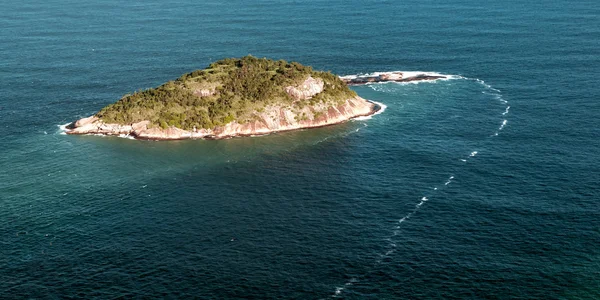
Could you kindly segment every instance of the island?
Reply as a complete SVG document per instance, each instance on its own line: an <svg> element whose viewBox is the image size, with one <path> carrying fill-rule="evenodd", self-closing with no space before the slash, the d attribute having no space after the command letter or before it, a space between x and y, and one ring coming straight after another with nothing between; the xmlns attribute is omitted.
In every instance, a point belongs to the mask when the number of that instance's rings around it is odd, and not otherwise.
<svg viewBox="0 0 600 300"><path fill-rule="evenodd" d="M372 83L399 82L405 82L428 81L440 79L446 79L447 77L442 75L436 74L423 73L415 72L406 72L410 74L407 74L403 72L395 71L397 72L389 72L377 73L370 75L356 75L346 76L340 77L345 84L352 85L360 85Z"/></svg>
<svg viewBox="0 0 600 300"><path fill-rule="evenodd" d="M320 127L340 123L354 118L372 115L382 108L376 103L359 97L348 85L381 81L397 80L402 75L379 76L373 79L343 79L329 72L316 71L299 63L249 56L239 58L228 58L211 63L207 68L191 72L160 86L125 95L118 101L103 108L93 116L82 118L66 126L65 133L70 134L89 134L117 136L152 140L217 139L240 136L253 136L304 128Z"/></svg>

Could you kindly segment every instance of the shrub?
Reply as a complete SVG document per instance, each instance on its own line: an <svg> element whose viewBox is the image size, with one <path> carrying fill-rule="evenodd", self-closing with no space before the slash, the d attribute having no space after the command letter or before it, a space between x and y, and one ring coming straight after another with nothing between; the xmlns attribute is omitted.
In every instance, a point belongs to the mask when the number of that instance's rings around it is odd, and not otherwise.
<svg viewBox="0 0 600 300"><path fill-rule="evenodd" d="M188 130L194 128L212 128L236 120L241 123L256 119L255 111L264 111L264 107L269 104L290 105L293 100L285 91L286 86L298 84L310 76L323 79L325 83L324 90L308 101L312 105L321 102L338 104L351 97L357 96L337 76L328 72L318 72L296 62L276 61L264 58L257 58L249 55L241 58L228 58L211 63L207 69L194 71L183 75L174 81L170 81L158 87L127 94L115 103L105 107L96 115L106 122L111 123L128 124L145 120L151 121L151 125L163 128L174 126ZM194 94L195 89L215 90L216 95L200 97ZM306 102L295 102L298 107L304 107Z"/></svg>

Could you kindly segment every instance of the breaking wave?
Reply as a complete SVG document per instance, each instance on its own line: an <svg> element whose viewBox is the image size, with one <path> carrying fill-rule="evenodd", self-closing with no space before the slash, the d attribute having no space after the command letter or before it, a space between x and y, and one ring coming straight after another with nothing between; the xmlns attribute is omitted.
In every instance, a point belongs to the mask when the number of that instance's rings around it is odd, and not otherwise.
<svg viewBox="0 0 600 300"><path fill-rule="evenodd" d="M380 107L380 109L376 112L371 115L367 116L362 116L354 118L352 119L359 121L372 119L373 116L378 115L382 113L386 110L387 107L388 106L382 103L370 100L369 101L373 103L374 103Z"/></svg>
<svg viewBox="0 0 600 300"><path fill-rule="evenodd" d="M64 124L60 125L60 124L56 126L59 128L57 133L61 134L62 135L66 135L66 132L67 128L65 128L71 124L71 122Z"/></svg>
<svg viewBox="0 0 600 300"><path fill-rule="evenodd" d="M463 77L459 75L452 75L434 72L418 71L387 71L383 72L362 73L350 75L340 76L341 79L349 80L364 77L375 77L383 75L392 75L400 73L402 74L402 78L405 79L419 77L424 76L441 77L445 78L439 78L428 80L417 81L401 82L395 82L391 81L383 82L379 82L365 83L368 84L394 83L403 84L414 84L422 82L444 81L449 80L458 79L462 79Z"/></svg>

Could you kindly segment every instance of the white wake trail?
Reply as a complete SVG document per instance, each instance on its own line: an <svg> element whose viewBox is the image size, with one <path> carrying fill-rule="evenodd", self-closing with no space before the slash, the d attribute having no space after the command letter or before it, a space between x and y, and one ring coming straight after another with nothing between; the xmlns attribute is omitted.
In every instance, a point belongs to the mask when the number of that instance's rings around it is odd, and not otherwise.
<svg viewBox="0 0 600 300"><path fill-rule="evenodd" d="M401 225L411 218L421 209L423 205L436 195L436 193L446 188L454 181L456 175L450 175L443 183L440 187L434 187L431 193L421 197L412 210L399 219L393 229L390 238L386 239L388 242L388 249L380 255L376 262L378 264L382 263L384 259L390 256L397 251L397 243L392 239L400 234ZM423 75L424 74L434 76L446 76L447 78L428 81L424 81L408 82L404 83L400 82L391 82L393 84L408 84L426 82L434 82L438 80L446 80L461 79L474 81L483 86L488 91L484 91L485 94L493 95L494 99L505 105L504 111L500 114L503 118L501 124L491 137L498 136L500 132L504 129L508 122L505 118L509 113L511 107L503 97L500 90L495 88L488 84L483 80L475 78L475 79L465 77L458 75L448 75L432 72L414 72L413 76ZM339 288L337 286L332 297L336 298L340 296L342 292L358 281L357 277L352 279ZM460 160L465 163L470 159L474 159L480 152L475 150ZM383 74L392 73L394 72L376 72L369 74L344 76L347 78L356 78L356 76L362 76L366 75L373 76ZM383 82L368 84L374 90L382 92L385 91L374 87L379 84L388 84L389 82ZM404 73L411 73L407 72L398 71Z"/></svg>

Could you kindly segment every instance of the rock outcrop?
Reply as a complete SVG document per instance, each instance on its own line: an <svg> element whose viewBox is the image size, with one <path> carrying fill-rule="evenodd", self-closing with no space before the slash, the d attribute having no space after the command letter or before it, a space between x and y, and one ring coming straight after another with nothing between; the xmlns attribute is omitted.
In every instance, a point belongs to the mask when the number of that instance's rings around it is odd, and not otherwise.
<svg viewBox="0 0 600 300"><path fill-rule="evenodd" d="M293 98L297 100L304 100L309 99L319 93L323 91L324 83L322 79L314 79L313 77L309 76L302 84L296 87L294 86L290 86L286 87L286 92Z"/></svg>
<svg viewBox="0 0 600 300"><path fill-rule="evenodd" d="M216 94L216 90L214 89L197 89L192 93L200 97L206 97L211 96Z"/></svg>
<svg viewBox="0 0 600 300"><path fill-rule="evenodd" d="M320 127L340 123L356 117L371 115L381 108L377 105L359 97L348 99L342 104L328 107L324 103L297 109L293 107L271 106L266 107L261 113L257 113L254 121L241 124L234 121L223 126L219 126L212 129L201 129L185 130L174 127L162 128L155 126L151 126L148 120L126 125L118 124L109 124L94 116L81 119L67 126L66 134L97 134L117 136L131 136L139 139L162 140L172 140L196 138L217 139L239 136L261 135L276 132L305 128Z"/></svg>
<svg viewBox="0 0 600 300"><path fill-rule="evenodd" d="M401 72L390 72L388 73L383 73L376 75L349 76L340 77L346 84L351 85L358 85L371 83L388 82L401 82L424 81L440 79L444 79L448 77L440 75L431 75L426 73L409 76L405 76L405 74Z"/></svg>

